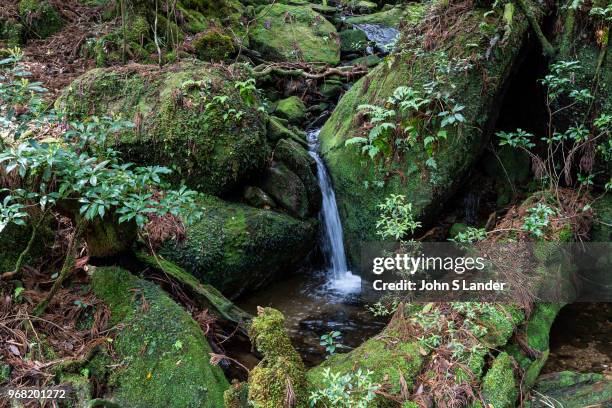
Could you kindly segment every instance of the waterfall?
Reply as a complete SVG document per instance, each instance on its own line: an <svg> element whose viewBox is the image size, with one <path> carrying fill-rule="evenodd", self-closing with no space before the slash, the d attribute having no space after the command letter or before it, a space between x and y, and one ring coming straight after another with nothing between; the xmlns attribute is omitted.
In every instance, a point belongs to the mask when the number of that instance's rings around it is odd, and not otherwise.
<svg viewBox="0 0 612 408"><path fill-rule="evenodd" d="M343 240L343 233L342 226L337 206L335 195L327 169L322 159L318 153L320 128L309 132L308 137L309 154L316 161L318 182L322 195L322 206L320 216L323 228L322 247L328 266L328 274L330 287L335 290L346 293L358 291L361 286L361 278L351 273L348 268Z"/></svg>

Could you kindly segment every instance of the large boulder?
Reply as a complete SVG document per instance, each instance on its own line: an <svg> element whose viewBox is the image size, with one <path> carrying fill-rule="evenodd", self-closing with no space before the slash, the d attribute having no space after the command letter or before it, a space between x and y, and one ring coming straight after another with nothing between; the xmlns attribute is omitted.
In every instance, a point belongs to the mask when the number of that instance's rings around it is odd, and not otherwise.
<svg viewBox="0 0 612 408"><path fill-rule="evenodd" d="M135 124L135 128L110 141L122 152L125 160L148 165L164 165L176 169L174 180L184 179L189 186L209 193L218 194L229 190L253 172L264 168L269 149L266 142L266 127L256 105L244 100L234 83L244 77L237 68L232 75L226 69L197 61L186 61L162 68L133 64L117 69L94 69L78 78L62 92L56 103L56 107L74 117L92 114L99 115L121 115Z"/></svg>
<svg viewBox="0 0 612 408"><path fill-rule="evenodd" d="M281 161L293 172L298 176L304 185L308 197L309 209L310 214L315 214L320 210L322 202L322 194L318 183L317 174L317 164L313 157L298 143L292 140L285 139L281 139L277 144L274 151L274 156L275 160Z"/></svg>
<svg viewBox="0 0 612 408"><path fill-rule="evenodd" d="M261 8L255 23L250 30L250 37L252 46L263 54L265 58L277 61L294 61L321 62L336 66L340 60L340 48L337 31L334 26L321 15L307 5L299 6L280 4L273 4Z"/></svg>
<svg viewBox="0 0 612 408"><path fill-rule="evenodd" d="M277 162L267 169L262 178L261 183L261 189L267 193L284 209L290 214L301 219L305 219L309 214L309 204L307 191L301 179L283 163Z"/></svg>
<svg viewBox="0 0 612 408"><path fill-rule="evenodd" d="M424 134L418 134L415 145L395 159L386 157L373 162L359 147L345 145L347 140L358 136L367 137L369 125L357 108L363 104L383 105L398 87L410 87L427 95L424 86L437 78L434 67L441 55L433 50L415 57L413 52L405 52L389 57L388 63L379 65L370 73L359 81L343 96L334 112L320 133L321 150L333 180L350 259L354 262L359 258L358 247L362 241L377 240L375 227L379 212L377 206L387 194L404 194L411 202L416 216L424 220L431 219L457 187L465 174L488 141L500 107L501 98L519 59L521 46L528 39L529 25L524 15L517 10L513 15L512 28L505 41L488 50L489 40L478 28L487 9L476 8L467 12L459 34L443 39L444 49L465 50L464 43L478 44L482 57L476 68L452 71L444 76L443 81L454 85L448 90L456 105L464 106L463 114L465 121L462 126L448 128L446 140L440 140L434 148L424 148ZM423 13L423 5L404 6ZM433 153L435 160L434 166L427 162Z"/></svg>
<svg viewBox="0 0 612 408"><path fill-rule="evenodd" d="M200 204L204 214L202 218L186 228L186 238L184 242L168 242L158 251L161 256L172 261L204 282L212 285L230 298L234 298L246 291L253 291L264 286L278 273L290 271L299 265L315 245L317 233L317 224L315 220L300 221L282 213L263 209L258 209L241 204L228 203L214 197L205 197Z"/></svg>
<svg viewBox="0 0 612 408"><path fill-rule="evenodd" d="M211 349L202 330L189 314L153 283L142 280L119 268L95 268L92 279L92 291L107 304L111 312L111 324L122 324L113 342L114 353L113 364L107 365L114 367L110 373L105 398L117 404L135 408L161 406L172 408L217 408L223 405L223 394L229 385L221 369L209 363Z"/></svg>
<svg viewBox="0 0 612 408"><path fill-rule="evenodd" d="M293 124L298 124L302 122L305 118L307 112L307 108L300 98L296 96L291 96L291 97L281 100L277 104L275 114L287 120Z"/></svg>

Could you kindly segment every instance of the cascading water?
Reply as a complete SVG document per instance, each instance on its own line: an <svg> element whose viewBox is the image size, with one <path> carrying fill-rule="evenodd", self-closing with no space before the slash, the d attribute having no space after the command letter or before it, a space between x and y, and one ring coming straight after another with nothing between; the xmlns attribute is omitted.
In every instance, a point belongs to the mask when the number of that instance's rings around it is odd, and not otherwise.
<svg viewBox="0 0 612 408"><path fill-rule="evenodd" d="M322 193L322 207L320 215L323 226L323 236L322 249L329 266L328 276L330 289L345 293L352 293L360 290L361 286L361 278L353 274L349 271L344 247L342 226L337 207L335 195L328 172L322 158L318 155L320 129L309 131L308 136L309 153L316 162L318 182Z"/></svg>

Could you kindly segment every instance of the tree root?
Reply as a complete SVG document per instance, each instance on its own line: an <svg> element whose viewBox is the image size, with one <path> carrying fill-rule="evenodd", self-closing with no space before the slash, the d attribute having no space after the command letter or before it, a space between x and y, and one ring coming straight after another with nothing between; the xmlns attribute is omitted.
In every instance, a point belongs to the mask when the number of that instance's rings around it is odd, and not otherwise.
<svg viewBox="0 0 612 408"><path fill-rule="evenodd" d="M336 75L345 78L352 78L364 75L368 73L368 69L361 66L352 66L333 68L335 67L326 67L322 70L318 70L311 65L300 63L273 63L269 64L261 64L252 69L252 75L256 78L260 78L269 75L300 77L317 80Z"/></svg>
<svg viewBox="0 0 612 408"><path fill-rule="evenodd" d="M525 14L541 45L545 55L551 58L556 55L556 50L551 44L545 36L540 26L537 18L525 0L517 0L517 2Z"/></svg>

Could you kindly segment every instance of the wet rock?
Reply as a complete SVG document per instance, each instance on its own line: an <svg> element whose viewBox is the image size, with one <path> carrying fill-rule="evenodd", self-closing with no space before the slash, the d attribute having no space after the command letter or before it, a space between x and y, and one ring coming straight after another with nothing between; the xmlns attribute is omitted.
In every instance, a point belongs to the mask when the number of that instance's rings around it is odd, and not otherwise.
<svg viewBox="0 0 612 408"><path fill-rule="evenodd" d="M270 210L259 209L246 205L226 202L208 195L198 202L204 214L199 220L186 227L186 238L183 242L167 241L157 253L173 262L205 283L211 284L229 298L234 298L245 292L254 291L264 286L281 272L290 272L300 265L315 245L318 225L316 220L301 221L285 214ZM295 180L301 183L298 177L294 174ZM303 191L304 201L307 195Z"/></svg>
<svg viewBox="0 0 612 408"><path fill-rule="evenodd" d="M247 203L252 206L258 208L265 208L267 209L277 207L274 201L271 197L258 187L253 186L249 186L245 188L244 197Z"/></svg>
<svg viewBox="0 0 612 408"><path fill-rule="evenodd" d="M342 84L338 82L326 81L320 86L319 91L322 96L327 100L332 100L337 97L343 92L343 88Z"/></svg>
<svg viewBox="0 0 612 408"><path fill-rule="evenodd" d="M280 4L274 4L260 8L259 16L250 31L250 36L253 47L267 59L277 61L295 61L320 62L337 65L340 58L340 49L337 31L334 26L321 15L305 4L299 6Z"/></svg>
<svg viewBox="0 0 612 408"><path fill-rule="evenodd" d="M290 170L282 163L275 163L266 171L262 179L260 187L267 193L277 202L279 206L286 210L288 213L301 219L307 218L309 211L309 205L308 196L304 184L297 175Z"/></svg>
<svg viewBox="0 0 612 408"><path fill-rule="evenodd" d="M317 179L317 169L315 161L302 146L294 141L285 139L281 139L277 144L274 153L274 159L283 163L300 178L304 185L308 196L309 208L309 214L317 214L321 207L322 196Z"/></svg>
<svg viewBox="0 0 612 408"><path fill-rule="evenodd" d="M305 118L307 112L307 108L300 98L296 96L291 96L291 97L281 100L277 104L275 112L277 115L288 120L292 124L300 124Z"/></svg>
<svg viewBox="0 0 612 408"><path fill-rule="evenodd" d="M212 351L201 328L185 310L177 304L161 289L153 283L139 279L123 269L109 267L95 269L92 279L92 289L96 296L104 301L111 310L111 325L122 324L122 328L113 341L114 355L105 398L122 406L137 408L160 406L176 408L216 408L223 405L223 392L230 386L220 368L210 364L209 359Z"/></svg>

